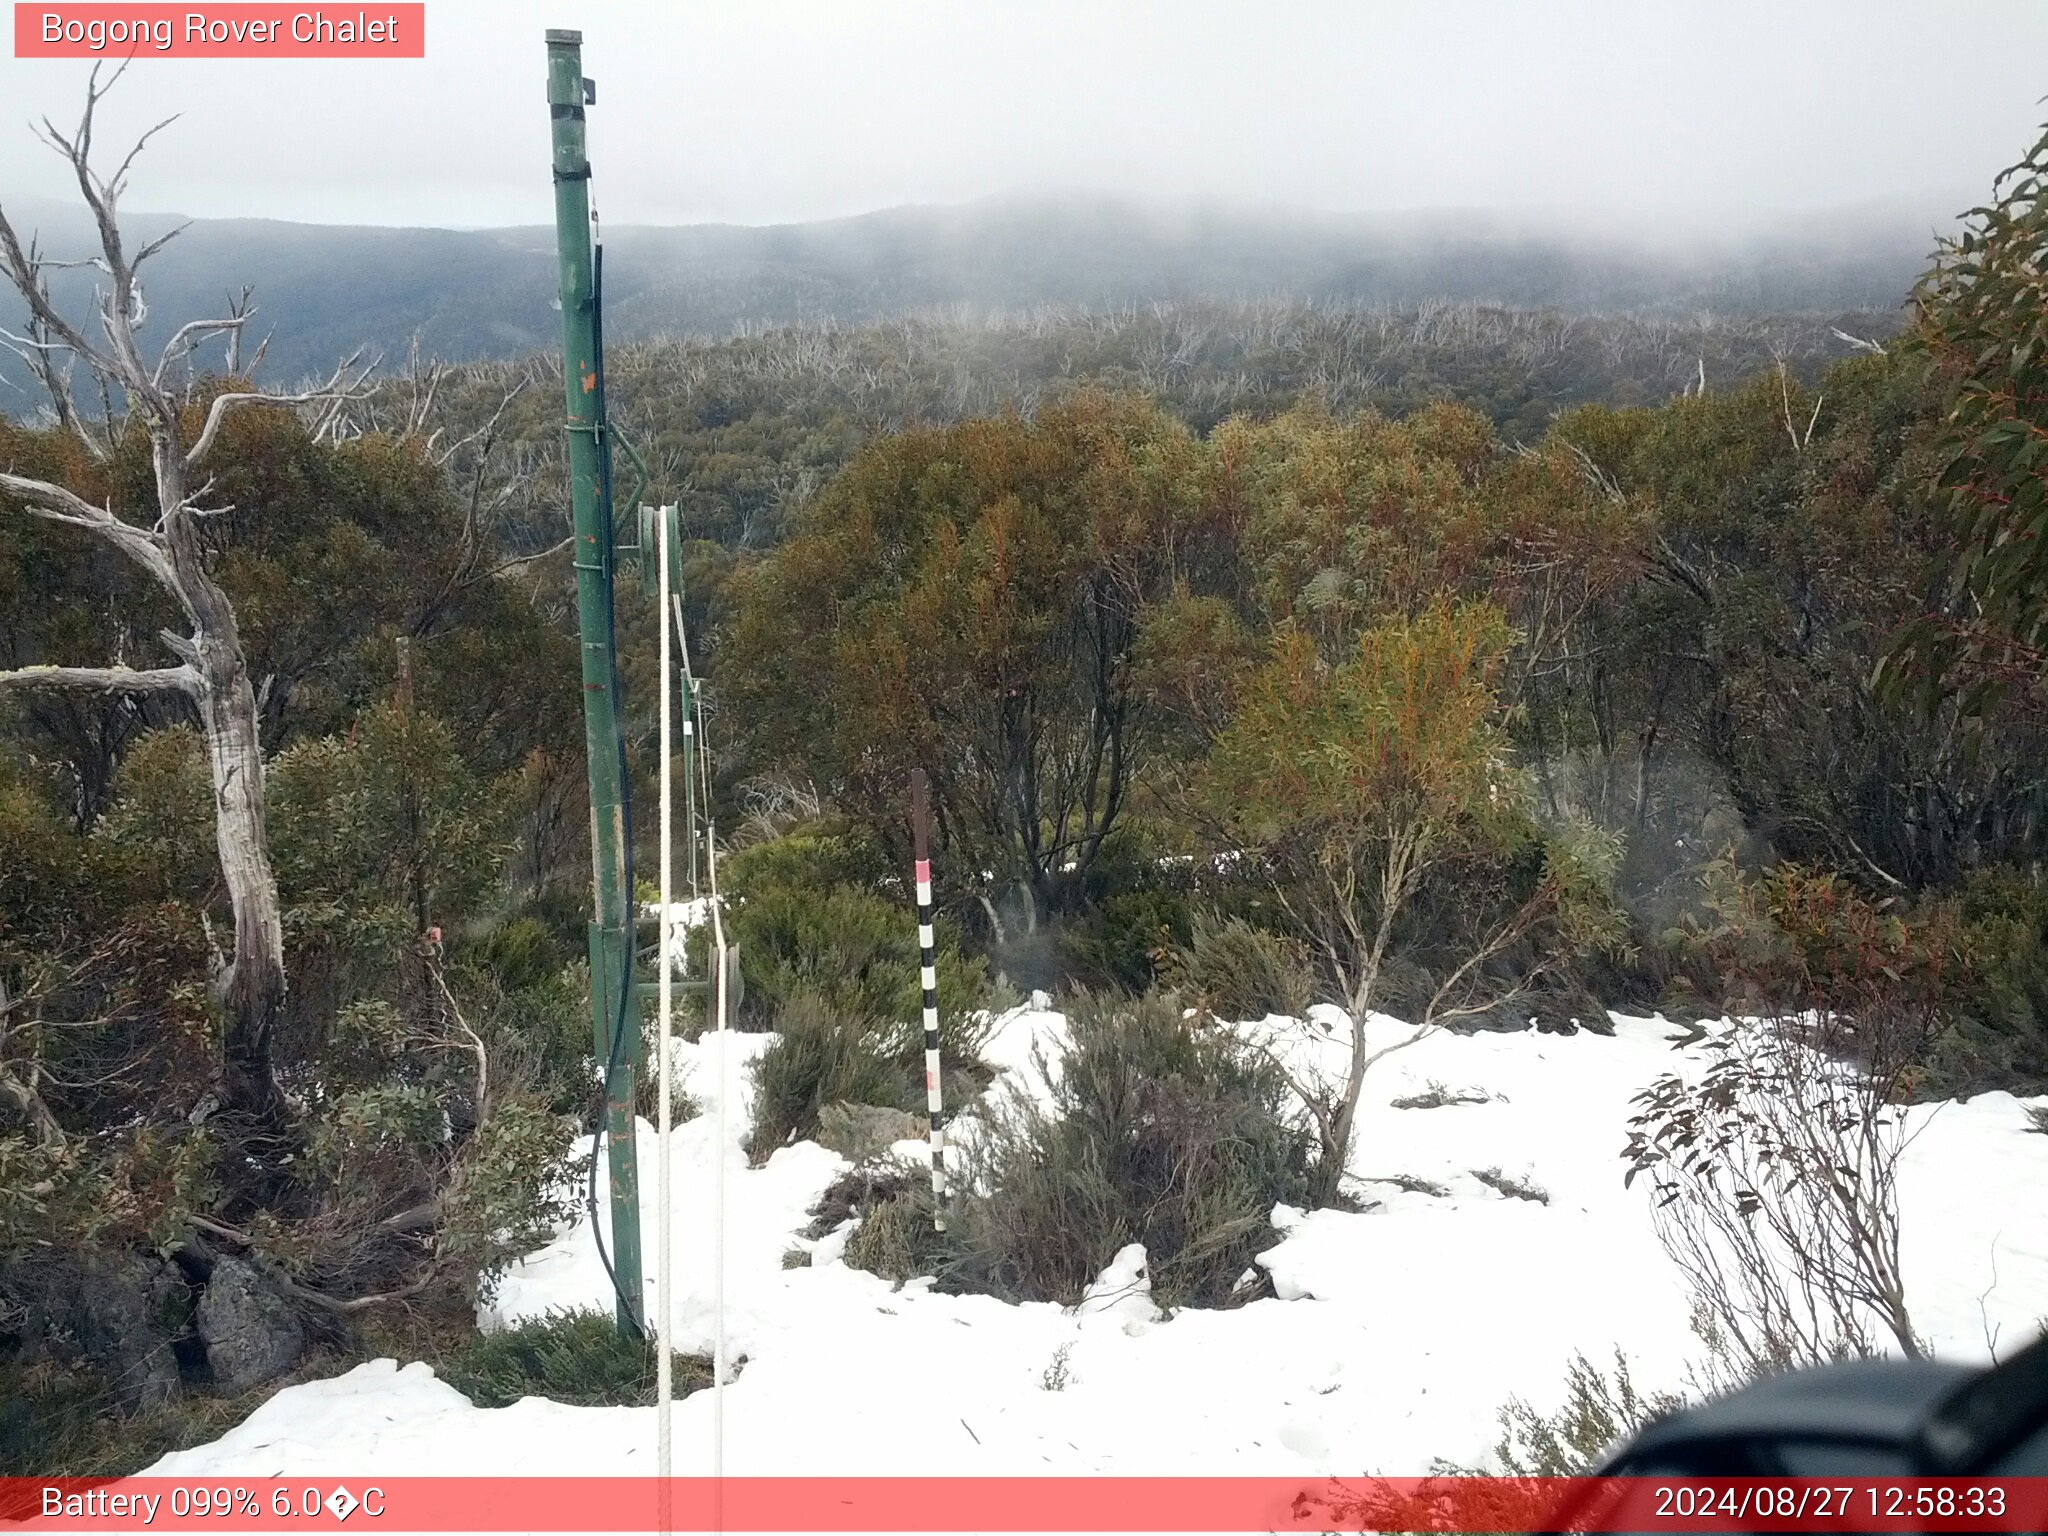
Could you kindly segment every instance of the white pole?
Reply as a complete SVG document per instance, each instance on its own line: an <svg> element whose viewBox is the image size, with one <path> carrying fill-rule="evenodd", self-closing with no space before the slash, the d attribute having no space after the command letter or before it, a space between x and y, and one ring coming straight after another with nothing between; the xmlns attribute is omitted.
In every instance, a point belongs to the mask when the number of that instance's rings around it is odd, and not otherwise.
<svg viewBox="0 0 2048 1536"><path fill-rule="evenodd" d="M658 949L658 1108L659 1154L657 1188L658 1214L657 1307L657 1467L660 1480L662 1529L668 1529L673 1384L670 1339L674 1318L671 1172L672 1090L672 809L671 674L668 507L657 509L656 549L660 622L659 668L660 842Z"/></svg>
<svg viewBox="0 0 2048 1536"><path fill-rule="evenodd" d="M716 1106L717 1157L714 1184L714 1291L713 1476L722 1480L724 1433L723 1392L727 1371L724 1300L725 1268L725 1202L728 1156L727 1099L730 1082L728 1074L728 979L729 952L724 941L716 867L715 826L706 818L706 867L711 892L710 904L717 961L715 976L716 991L718 1092ZM719 1524L722 1529L722 1486Z"/></svg>

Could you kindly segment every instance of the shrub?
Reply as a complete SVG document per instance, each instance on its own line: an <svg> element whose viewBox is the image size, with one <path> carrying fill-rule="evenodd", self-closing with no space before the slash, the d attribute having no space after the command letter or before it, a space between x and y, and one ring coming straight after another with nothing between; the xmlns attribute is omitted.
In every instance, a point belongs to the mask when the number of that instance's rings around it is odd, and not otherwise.
<svg viewBox="0 0 2048 1536"><path fill-rule="evenodd" d="M527 913L501 922L465 947L463 958L467 965L488 972L507 993L543 985L583 956L564 942L538 917Z"/></svg>
<svg viewBox="0 0 2048 1536"><path fill-rule="evenodd" d="M1763 1001L1763 1018L1705 1041L1711 1064L1695 1079L1666 1074L1634 1097L1624 1182L1645 1174L1659 1240L1690 1282L1696 1322L1722 1386L1777 1370L1872 1354L1887 1333L1909 1357L1923 1353L1905 1292L1897 1175L1910 1136L1902 1106L1931 1044L1946 1033L1948 1001L1969 969L1952 922L1938 912L1908 922L1831 874L1786 864L1757 882L1735 884L1719 898L1713 942L1728 956L1727 974L1747 980Z"/></svg>
<svg viewBox="0 0 2048 1536"><path fill-rule="evenodd" d="M1550 1196L1546 1190L1532 1182L1504 1172L1497 1166L1473 1171L1473 1176L1506 1197L1548 1205Z"/></svg>
<svg viewBox="0 0 2048 1536"><path fill-rule="evenodd" d="M1313 1144L1278 1073L1228 1032L1202 1017L1186 1017L1174 998L1155 996L1113 1005L1084 1003L1071 1015L1074 1040L1048 1110L1019 1097L997 1107L966 1162L956 1282L1007 1297L1074 1303L1122 1246L1140 1241L1148 1251L1154 1294L1165 1305L1225 1302L1254 1255L1276 1240L1269 1220L1273 1204L1304 1199Z"/></svg>
<svg viewBox="0 0 2048 1536"><path fill-rule="evenodd" d="M477 1295L488 1299L509 1262L543 1245L577 1209L578 1184L568 1151L575 1134L575 1122L522 1095L493 1096L490 1112L469 1141L444 1202L444 1223L440 1241L442 1252L459 1256L475 1269Z"/></svg>
<svg viewBox="0 0 2048 1536"><path fill-rule="evenodd" d="M918 1059L922 1057L920 956L915 919L907 899L891 900L849 878L867 867L867 857L851 839L808 832L756 845L733 857L720 874L730 907L724 924L728 942L738 946L746 993L740 1023L772 1027L783 1006L808 993L842 1016L873 1021L898 1033L891 1051ZM942 1046L949 1063L973 1061L982 1038L980 1012L990 1001L985 963L962 955L951 925L941 920L937 934L936 963ZM692 934L692 966L700 966L707 939L701 930Z"/></svg>
<svg viewBox="0 0 2048 1536"><path fill-rule="evenodd" d="M1090 908L1086 914L1061 926L1060 947L1064 970L1073 981L1084 986L1140 994L1156 983L1162 964L1170 960L1176 946L1186 943L1191 932L1186 895L1162 888L1115 891Z"/></svg>
<svg viewBox="0 0 2048 1536"><path fill-rule="evenodd" d="M1397 1097L1390 1101L1390 1107L1397 1109L1429 1109L1491 1102L1491 1095L1480 1089L1451 1090L1439 1081L1431 1079L1422 1093Z"/></svg>
<svg viewBox="0 0 2048 1536"><path fill-rule="evenodd" d="M843 1256L847 1265L877 1274L898 1283L929 1274L951 1283L956 1265L950 1235L936 1231L929 1171L899 1162L851 1175L865 1185L850 1202L857 1225L849 1236Z"/></svg>
<svg viewBox="0 0 2048 1536"><path fill-rule="evenodd" d="M904 1055L901 1029L879 1024L872 1017L844 1012L820 993L800 990L782 1003L775 1016L776 1040L753 1064L757 1108L748 1153L757 1160L765 1159L777 1146L816 1134L819 1112L828 1105L843 1102L910 1109L921 1103L921 1039L918 1048L918 1076L914 1078Z"/></svg>
<svg viewBox="0 0 2048 1536"><path fill-rule="evenodd" d="M658 1049L654 1024L647 1024L648 1041L642 1067L635 1079L636 1113L653 1125L659 1121ZM697 1118L702 1111L701 1103L686 1089L688 1074L679 1070L671 1084L671 1124L676 1127Z"/></svg>
<svg viewBox="0 0 2048 1536"><path fill-rule="evenodd" d="M1578 1352L1568 1366L1566 1400L1554 1414L1543 1414L1517 1395L1499 1410L1501 1437L1493 1450L1503 1472L1517 1477L1567 1477L1587 1474L1610 1450L1651 1423L1683 1408L1685 1399L1673 1393L1640 1395L1632 1382L1627 1359L1617 1347L1611 1377Z"/></svg>
<svg viewBox="0 0 2048 1536"><path fill-rule="evenodd" d="M114 781L115 798L94 829L94 840L144 869L148 880L158 893L212 897L220 887L219 858L214 829L214 796L204 743L192 727L181 725L145 733L125 755Z"/></svg>
<svg viewBox="0 0 2048 1536"><path fill-rule="evenodd" d="M1935 1042L1914 1092L1919 1098L1949 1098L2002 1088L2023 1095L2048 1089L2048 885L2010 867L1972 871L1953 902L1971 964L1952 988L1953 1026Z"/></svg>
<svg viewBox="0 0 2048 1536"><path fill-rule="evenodd" d="M1173 953L1167 965L1171 983L1192 1001L1222 1019L1259 1020L1271 1014L1299 1017L1306 1013L1312 997L1312 973L1306 948L1298 941L1258 929L1239 916L1220 920L1210 913L1195 916L1190 941Z"/></svg>
<svg viewBox="0 0 2048 1536"><path fill-rule="evenodd" d="M566 1310L508 1329L476 1337L452 1356L441 1370L445 1380L481 1407L504 1407L531 1395L580 1406L645 1406L653 1401L657 1371L655 1346L645 1339L622 1337L612 1313L595 1310ZM671 1361L675 1395L682 1397L711 1384L711 1364L703 1358L674 1354Z"/></svg>

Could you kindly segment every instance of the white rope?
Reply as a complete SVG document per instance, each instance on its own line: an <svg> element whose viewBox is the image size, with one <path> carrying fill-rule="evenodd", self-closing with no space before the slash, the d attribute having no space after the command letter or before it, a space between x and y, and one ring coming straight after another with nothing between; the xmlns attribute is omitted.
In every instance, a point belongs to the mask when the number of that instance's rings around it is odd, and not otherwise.
<svg viewBox="0 0 2048 1536"><path fill-rule="evenodd" d="M702 696L695 683L680 595L667 592L665 553L662 601L671 623L664 626L664 651L672 628L691 696L684 730L693 742L693 774L689 789L693 811L698 804L704 808L703 833L704 904L712 925L716 1093L714 1112L715 1141L713 1254L714 1369L712 1387L713 1445L713 1478L722 1480L725 1430L724 1389L729 1374L725 1322L726 1234L726 1190L729 1158L728 1119L730 1004L730 952L724 937L716 858L716 830L708 812L712 803ZM716 1490L715 1523L723 1529L722 1484ZM697 896L695 846L692 842L693 897ZM667 540L666 514L662 518L662 538Z"/></svg>
<svg viewBox="0 0 2048 1536"><path fill-rule="evenodd" d="M672 866L673 749L671 720L674 683L671 638L680 652L682 676L690 691L683 731L691 747L685 789L689 806L692 899L700 899L695 842L698 804L704 806L704 874L714 953L715 1092L713 1257L714 1371L712 1386L713 1478L723 1479L724 1389L728 1372L725 1323L725 1218L728 1147L729 952L724 937L716 868L715 825L709 820L710 786L701 701L692 672L680 595L671 592L668 506L657 512L658 604L664 615L659 646L660 849L659 1030L659 1129L662 1152L658 1168L659 1223L657 1289L660 1324L657 1375L657 1468L661 1480L661 1529L669 1530L672 1425L673 1227L671 1182L673 965ZM716 1528L723 1528L722 1488L716 1509Z"/></svg>
<svg viewBox="0 0 2048 1536"><path fill-rule="evenodd" d="M673 1392L671 1335L675 1310L671 1171L672 1085L673 924L671 878L672 856L672 692L670 630L666 622L660 625L659 668L659 797L660 843L658 951L658 1126L660 1153L658 1165L657 1348L657 1465L660 1488L661 1530L669 1530ZM669 561L667 508L657 513L657 557L660 610L665 616L669 609Z"/></svg>
<svg viewBox="0 0 2048 1536"><path fill-rule="evenodd" d="M717 957L716 978L718 1096L716 1110L717 1156L714 1187L714 1281L713 1478L723 1479L724 1421L723 1393L727 1372L724 1293L725 1287L725 1205L728 1153L727 1133L729 953L724 940L716 873L715 837L708 817L706 824L706 861L710 892L710 906ZM720 1484L719 1524L722 1528L722 1488Z"/></svg>

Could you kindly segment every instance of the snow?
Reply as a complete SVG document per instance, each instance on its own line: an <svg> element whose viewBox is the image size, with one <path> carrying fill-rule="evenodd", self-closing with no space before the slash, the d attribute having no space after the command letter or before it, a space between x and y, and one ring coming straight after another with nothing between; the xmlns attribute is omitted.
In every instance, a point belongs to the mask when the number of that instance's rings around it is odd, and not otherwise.
<svg viewBox="0 0 2048 1536"><path fill-rule="evenodd" d="M1644 1191L1623 1189L1620 1155L1630 1098L1663 1072L1705 1064L1668 1021L1615 1016L1613 1035L1416 1033L1396 1019L1369 1020L1368 1048L1400 1047L1371 1066L1347 1187L1367 1210L1273 1213L1282 1240L1259 1258L1278 1296L1233 1309L1163 1315L1151 1299L1143 1248L1125 1248L1074 1311L892 1286L839 1261L847 1232L804 1241L809 1209L846 1162L812 1143L781 1148L760 1169L746 1166L748 1065L771 1037L750 1035L711 1036L676 1051L702 1113L671 1136L679 1282L670 1317L677 1347L707 1351L713 1326L711 1219L717 1167L725 1173L727 1339L744 1364L725 1396L727 1474L1417 1474L1438 1458L1482 1464L1508 1396L1554 1405L1575 1349L1602 1363L1622 1347L1640 1390L1680 1386L1699 1349L1688 1328L1685 1287L1653 1236ZM653 1468L653 1411L570 1407L536 1399L480 1410L422 1366L373 1361L334 1379L286 1389L215 1443L164 1457L150 1471L164 1475L632 1473ZM2048 1137L2029 1130L2026 1101L1992 1094L1918 1109L1900 1178L1908 1302L1936 1353L1975 1361L2017 1347L2048 1313ZM509 1272L479 1324L492 1328L566 1307L609 1307L609 1285L581 1221ZM1055 1063L1067 1026L1042 997L994 1021L988 1051L1002 1091L1046 1096L1033 1049ZM1254 1026L1302 1077L1341 1070L1344 1044L1275 1018ZM675 1407L677 1474L710 1472L712 1394L700 1392ZM650 1296L658 1138L644 1123L639 1132ZM1427 1110L1390 1105L1435 1084L1489 1097ZM1493 1168L1543 1190L1548 1202L1512 1198L1474 1176ZM809 1249L810 1267L783 1269L790 1247ZM729 1109L724 1144L715 1136L717 1096ZM1442 1195L1385 1181L1397 1176L1441 1187Z"/></svg>

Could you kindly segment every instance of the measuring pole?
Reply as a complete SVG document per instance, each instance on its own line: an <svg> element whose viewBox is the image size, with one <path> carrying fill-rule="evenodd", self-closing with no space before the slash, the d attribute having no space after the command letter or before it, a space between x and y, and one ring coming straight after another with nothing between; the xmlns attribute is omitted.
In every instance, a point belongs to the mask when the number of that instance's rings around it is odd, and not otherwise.
<svg viewBox="0 0 2048 1536"><path fill-rule="evenodd" d="M611 1203L610 1246L621 1334L636 1334L644 1322L638 1183L634 1124L635 1076L641 1041L638 994L633 982L634 933L633 894L627 887L628 847L614 647L614 537L599 383L600 367L584 110L595 98L594 85L581 72L581 33L549 29L546 36L563 338L568 463L573 514L592 831L594 919L589 928L592 1013L596 1058L607 1065L606 1134Z"/></svg>
<svg viewBox="0 0 2048 1536"><path fill-rule="evenodd" d="M911 778L915 884L919 934L928 1118L935 1231L946 1231L944 1205L946 1196L942 1070L937 1003L932 889L929 858L927 787L924 770L914 769Z"/></svg>

